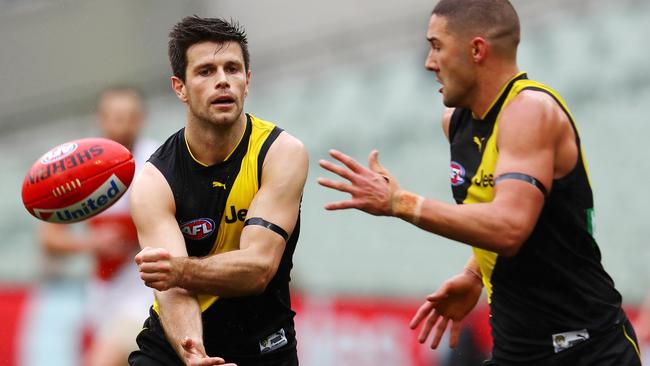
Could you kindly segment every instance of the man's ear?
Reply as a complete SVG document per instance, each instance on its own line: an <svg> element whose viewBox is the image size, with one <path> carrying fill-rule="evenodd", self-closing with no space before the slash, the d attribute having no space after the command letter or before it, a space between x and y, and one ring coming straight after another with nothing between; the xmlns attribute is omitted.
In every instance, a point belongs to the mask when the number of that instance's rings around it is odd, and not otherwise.
<svg viewBox="0 0 650 366"><path fill-rule="evenodd" d="M475 63L479 63L483 61L486 57L488 53L488 44L486 40L482 37L476 37L471 40L472 58Z"/></svg>
<svg viewBox="0 0 650 366"><path fill-rule="evenodd" d="M246 73L246 83L244 95L247 96L248 94L249 86L251 79L251 72L249 69Z"/></svg>
<svg viewBox="0 0 650 366"><path fill-rule="evenodd" d="M175 76L172 76L171 79L172 88L177 96L183 103L187 103L187 97L185 85L183 81L179 78Z"/></svg>

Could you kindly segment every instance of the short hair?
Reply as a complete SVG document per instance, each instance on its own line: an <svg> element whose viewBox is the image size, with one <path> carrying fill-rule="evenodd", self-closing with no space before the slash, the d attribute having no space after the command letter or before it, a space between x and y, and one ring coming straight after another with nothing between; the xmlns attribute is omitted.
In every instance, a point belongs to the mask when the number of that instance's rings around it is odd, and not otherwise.
<svg viewBox="0 0 650 366"><path fill-rule="evenodd" d="M516 57L516 51L520 41L520 22L516 11L508 0L439 0L432 13L444 17L447 21L447 28L450 32L463 35L481 35L493 42L507 54Z"/></svg>
<svg viewBox="0 0 650 366"><path fill-rule="evenodd" d="M248 71L250 59L248 48L247 36L243 27L239 23L232 20L228 21L218 18L204 18L194 15L195 16L185 17L173 27L169 34L168 53L173 75L184 81L186 76L187 58L187 49L195 44L208 41L219 43L223 43L231 41L236 42L240 45L243 54L245 70Z"/></svg>

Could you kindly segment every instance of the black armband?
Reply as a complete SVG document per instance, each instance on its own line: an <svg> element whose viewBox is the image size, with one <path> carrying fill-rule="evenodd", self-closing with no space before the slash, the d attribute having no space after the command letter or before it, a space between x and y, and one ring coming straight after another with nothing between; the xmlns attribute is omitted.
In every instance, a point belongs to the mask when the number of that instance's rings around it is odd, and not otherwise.
<svg viewBox="0 0 650 366"><path fill-rule="evenodd" d="M259 217L255 217L251 218L245 219L244 226L251 225L256 225L264 227L282 236L286 243L287 239L288 241L289 236L287 232L279 226L272 223Z"/></svg>
<svg viewBox="0 0 650 366"><path fill-rule="evenodd" d="M499 184L498 183L503 180L510 179L520 180L531 184L539 189L543 194L545 198L548 192L544 185L540 181L533 177L529 175L522 173L506 173L501 175L495 179L495 184Z"/></svg>

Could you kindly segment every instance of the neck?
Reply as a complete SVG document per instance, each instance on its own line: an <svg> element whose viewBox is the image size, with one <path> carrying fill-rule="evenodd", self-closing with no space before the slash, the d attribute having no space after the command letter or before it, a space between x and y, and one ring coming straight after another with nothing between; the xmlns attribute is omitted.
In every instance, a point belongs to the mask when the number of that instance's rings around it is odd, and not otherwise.
<svg viewBox="0 0 650 366"><path fill-rule="evenodd" d="M247 118L243 111L241 115L234 123L226 125L216 125L194 119L189 115L185 130L185 137L192 156L201 163L207 166L213 165L224 161L236 147L245 132Z"/></svg>
<svg viewBox="0 0 650 366"><path fill-rule="evenodd" d="M490 108L499 95L505 85L520 72L516 65L513 64L497 69L492 68L479 75L477 84L476 97L469 107L476 118L483 119Z"/></svg>

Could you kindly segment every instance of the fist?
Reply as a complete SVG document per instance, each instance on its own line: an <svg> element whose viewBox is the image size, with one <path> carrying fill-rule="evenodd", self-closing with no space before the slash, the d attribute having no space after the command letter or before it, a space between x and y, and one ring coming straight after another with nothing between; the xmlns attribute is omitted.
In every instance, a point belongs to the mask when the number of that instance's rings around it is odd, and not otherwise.
<svg viewBox="0 0 650 366"><path fill-rule="evenodd" d="M180 268L179 258L172 257L168 250L161 248L154 248L144 247L135 257L135 261L138 266L141 278L148 287L153 288L160 291L164 291L178 286L182 274Z"/></svg>

